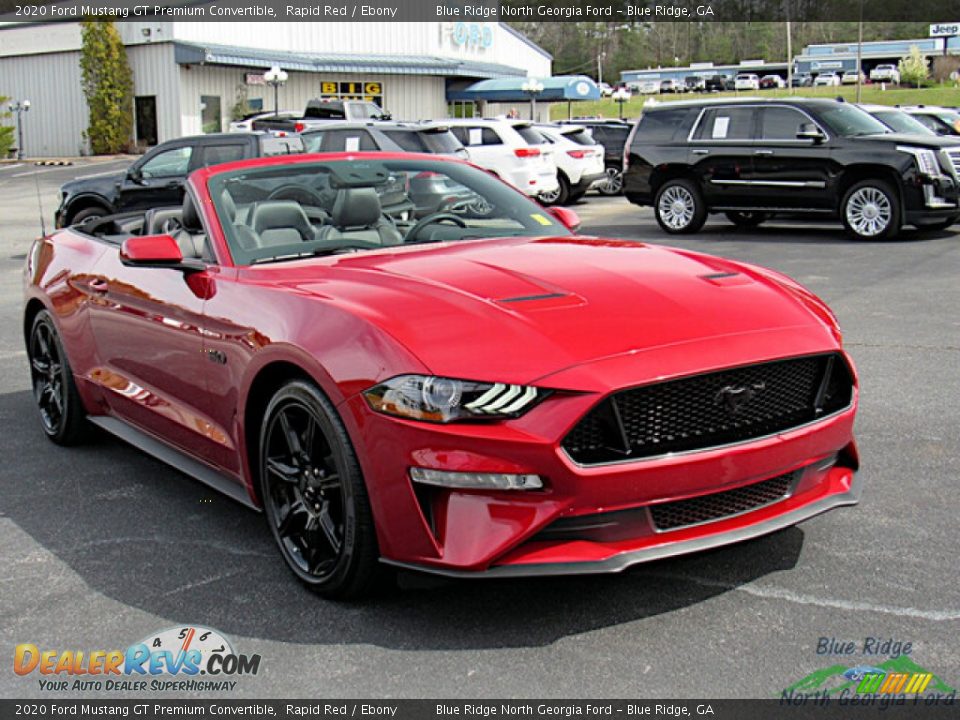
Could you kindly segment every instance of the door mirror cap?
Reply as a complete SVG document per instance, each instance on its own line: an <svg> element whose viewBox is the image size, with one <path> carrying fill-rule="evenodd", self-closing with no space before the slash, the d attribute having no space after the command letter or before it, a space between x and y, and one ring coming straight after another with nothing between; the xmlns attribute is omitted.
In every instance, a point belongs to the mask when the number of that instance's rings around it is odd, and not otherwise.
<svg viewBox="0 0 960 720"><path fill-rule="evenodd" d="M127 238L123 243L120 250L120 260L125 266L151 268L170 268L177 269L187 272L196 272L206 269L205 263L196 259L184 259L179 246L172 236L165 234Z"/></svg>
<svg viewBox="0 0 960 720"><path fill-rule="evenodd" d="M797 139L802 139L811 140L815 143L819 143L824 141L825 137L818 127L812 123L802 123L799 127L796 135Z"/></svg>
<svg viewBox="0 0 960 720"><path fill-rule="evenodd" d="M560 222L560 223L573 232L577 232L581 224L580 218L576 212L568 208L561 206L552 206L546 210Z"/></svg>

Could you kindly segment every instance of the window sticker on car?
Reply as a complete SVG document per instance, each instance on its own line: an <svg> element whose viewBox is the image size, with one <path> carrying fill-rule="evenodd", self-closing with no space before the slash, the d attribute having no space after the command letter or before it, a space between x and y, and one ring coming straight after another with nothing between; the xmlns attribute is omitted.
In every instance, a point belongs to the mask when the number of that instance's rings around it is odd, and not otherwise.
<svg viewBox="0 0 960 720"><path fill-rule="evenodd" d="M534 220L542 225L549 226L553 223L545 216L541 214L537 213L533 213L530 217Z"/></svg>
<svg viewBox="0 0 960 720"><path fill-rule="evenodd" d="M482 128L469 128L469 145L482 145Z"/></svg>
<svg viewBox="0 0 960 720"><path fill-rule="evenodd" d="M714 123L712 130L712 139L723 139L727 137L730 119L729 117L716 117Z"/></svg>
<svg viewBox="0 0 960 720"><path fill-rule="evenodd" d="M347 137L345 140L345 152L354 152L359 151L360 138L355 136L356 137Z"/></svg>

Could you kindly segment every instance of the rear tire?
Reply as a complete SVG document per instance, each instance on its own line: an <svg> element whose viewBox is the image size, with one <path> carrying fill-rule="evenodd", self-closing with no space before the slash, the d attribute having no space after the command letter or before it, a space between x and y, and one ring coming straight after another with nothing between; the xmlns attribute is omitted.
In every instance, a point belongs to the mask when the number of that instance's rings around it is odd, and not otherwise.
<svg viewBox="0 0 960 720"><path fill-rule="evenodd" d="M700 230L707 219L707 209L700 190L694 182L685 178L676 178L667 181L661 186L655 197L654 210L657 222L664 231L671 234L691 234Z"/></svg>
<svg viewBox="0 0 960 720"><path fill-rule="evenodd" d="M291 570L308 589L327 598L344 600L361 598L374 592L391 573L380 563L374 521L362 472L344 426L331 403L312 383L296 380L286 384L273 396L266 410L261 428L259 462L260 490L267 523L284 559Z"/></svg>
<svg viewBox="0 0 960 720"><path fill-rule="evenodd" d="M865 240L884 240L893 237L899 233L901 228L901 216L900 203L896 192L890 184L881 180L869 179L857 183L848 189L841 202L840 213L844 226L849 234L856 239Z"/></svg>
<svg viewBox="0 0 960 720"><path fill-rule="evenodd" d="M605 170L606 178L603 183L598 186L598 190L602 195L609 196L616 196L622 194L623 188L623 182L622 173L620 169L614 166L608 166Z"/></svg>
<svg viewBox="0 0 960 720"><path fill-rule="evenodd" d="M745 228L756 227L765 221L770 217L767 213L755 211L728 211L724 214L732 223L738 227Z"/></svg>
<svg viewBox="0 0 960 720"><path fill-rule="evenodd" d="M90 426L86 420L86 412L75 383L74 376L52 317L48 311L42 310L34 317L28 342L28 354L34 398L37 405L43 430L51 441L59 445L67 446L79 444L89 436Z"/></svg>
<svg viewBox="0 0 960 720"><path fill-rule="evenodd" d="M570 195L570 184L566 177L563 173L558 173L558 189L552 192L540 194L540 201L547 205L565 205L569 201Z"/></svg>

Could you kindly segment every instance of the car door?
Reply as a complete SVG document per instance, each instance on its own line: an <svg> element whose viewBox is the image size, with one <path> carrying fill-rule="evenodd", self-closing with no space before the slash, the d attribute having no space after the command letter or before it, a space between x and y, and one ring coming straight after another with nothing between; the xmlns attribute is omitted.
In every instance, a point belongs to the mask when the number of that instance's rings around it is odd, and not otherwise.
<svg viewBox="0 0 960 720"><path fill-rule="evenodd" d="M208 462L221 465L225 455L224 446L227 442L225 430L210 420L207 374L217 371L216 357L209 357L204 351L204 337L211 332L203 312L218 270L214 262L203 272L186 272L172 267L132 267L122 263L118 246L105 251L95 265L89 285L93 294L89 308L90 326L99 354L100 366L91 373L92 379L102 387L111 412L121 419Z"/></svg>
<svg viewBox="0 0 960 720"><path fill-rule="evenodd" d="M118 211L123 212L148 209L152 207L179 205L183 199L185 179L190 169L194 150L193 145L184 143L173 146L166 146L150 153L129 169L119 188L118 198Z"/></svg>
<svg viewBox="0 0 960 720"><path fill-rule="evenodd" d="M831 178L831 149L828 141L815 143L812 139L798 139L797 134L801 125L815 123L811 117L795 107L770 105L760 109L759 133L754 147L751 192L760 207L828 210L835 205L836 199L825 191Z"/></svg>
<svg viewBox="0 0 960 720"><path fill-rule="evenodd" d="M749 207L753 201L751 182L755 131L758 106L732 106L709 107L703 111L692 131L690 145L690 165L700 180L708 206L719 208Z"/></svg>

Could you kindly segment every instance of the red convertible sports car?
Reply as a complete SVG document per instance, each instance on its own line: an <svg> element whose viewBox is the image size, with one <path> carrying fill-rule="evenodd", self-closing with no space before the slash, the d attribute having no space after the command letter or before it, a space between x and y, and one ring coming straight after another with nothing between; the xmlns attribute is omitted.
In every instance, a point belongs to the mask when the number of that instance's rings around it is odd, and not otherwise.
<svg viewBox="0 0 960 720"><path fill-rule="evenodd" d="M715 547L778 530L840 505L856 504L858 455L853 435L858 383L834 316L821 300L784 275L754 266L637 242L579 236L574 212L543 208L490 174L461 161L419 155L370 153L267 158L201 169L189 177L184 205L92 220L36 241L26 261L24 328L39 416L51 441L76 443L93 423L263 513L282 555L299 580L328 597L356 597L373 589L389 565L462 577L612 572L649 560ZM383 213L383 193L405 192L418 208L417 188L450 188L439 212L421 218Z"/></svg>

